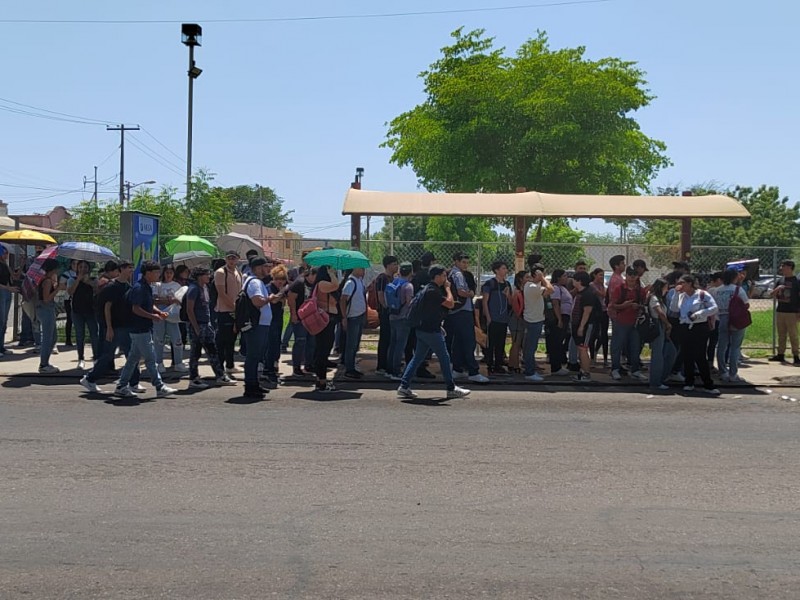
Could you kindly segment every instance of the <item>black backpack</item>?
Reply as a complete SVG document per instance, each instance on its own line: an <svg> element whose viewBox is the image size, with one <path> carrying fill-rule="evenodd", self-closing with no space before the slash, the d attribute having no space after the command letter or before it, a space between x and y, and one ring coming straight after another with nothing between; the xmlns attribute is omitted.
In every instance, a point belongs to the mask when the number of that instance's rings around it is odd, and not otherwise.
<svg viewBox="0 0 800 600"><path fill-rule="evenodd" d="M254 306L246 291L249 284L255 277L252 276L245 279L242 290L238 294L235 304L234 317L236 330L240 332L245 332L258 322L260 315L260 309Z"/></svg>
<svg viewBox="0 0 800 600"><path fill-rule="evenodd" d="M422 303L423 305L423 298L428 289L431 284L427 284L419 290L411 300L408 314L406 318L413 329L420 326L422 322L423 312Z"/></svg>
<svg viewBox="0 0 800 600"><path fill-rule="evenodd" d="M188 294L189 290L187 290L183 295L180 306L179 317L180 321L184 323L190 323L187 309L187 302ZM189 288L190 287L195 284L189 284Z"/></svg>

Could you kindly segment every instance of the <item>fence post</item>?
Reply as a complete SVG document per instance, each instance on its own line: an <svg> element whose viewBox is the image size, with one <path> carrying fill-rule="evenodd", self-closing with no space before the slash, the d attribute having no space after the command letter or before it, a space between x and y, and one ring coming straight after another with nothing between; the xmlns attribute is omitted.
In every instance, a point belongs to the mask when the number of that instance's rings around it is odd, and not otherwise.
<svg viewBox="0 0 800 600"><path fill-rule="evenodd" d="M478 291L480 291L481 285L480 283L483 272L482 251L482 243L479 242L478 245L477 258L478 272L476 273L477 277L476 278L478 287Z"/></svg>
<svg viewBox="0 0 800 600"><path fill-rule="evenodd" d="M777 297L772 298L773 303L772 322L772 354L775 355L777 349L776 332L776 313ZM778 248L773 248L773 266L772 264L773 281L777 283Z"/></svg>

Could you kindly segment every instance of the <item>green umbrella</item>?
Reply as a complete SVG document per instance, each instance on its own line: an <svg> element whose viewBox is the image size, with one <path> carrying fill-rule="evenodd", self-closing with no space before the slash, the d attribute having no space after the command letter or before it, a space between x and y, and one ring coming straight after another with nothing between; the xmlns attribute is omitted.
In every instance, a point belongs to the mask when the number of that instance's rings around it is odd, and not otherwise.
<svg viewBox="0 0 800 600"><path fill-rule="evenodd" d="M181 235L165 243L165 247L168 253L172 255L185 252L198 251L208 252L212 256L216 256L218 253L216 246L211 242L201 237L194 235Z"/></svg>
<svg viewBox="0 0 800 600"><path fill-rule="evenodd" d="M360 252L352 250L345 250L333 248L328 248L314 251L305 256L304 261L311 266L321 266L326 265L339 270L345 270L357 268L370 268L370 262L368 258Z"/></svg>

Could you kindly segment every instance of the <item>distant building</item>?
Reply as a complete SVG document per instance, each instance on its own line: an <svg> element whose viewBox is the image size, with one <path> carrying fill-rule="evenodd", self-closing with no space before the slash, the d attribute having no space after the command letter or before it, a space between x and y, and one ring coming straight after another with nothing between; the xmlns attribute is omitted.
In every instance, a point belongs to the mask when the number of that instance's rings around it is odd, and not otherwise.
<svg viewBox="0 0 800 600"><path fill-rule="evenodd" d="M8 204L0 200L0 231L7 231L15 229L15 223L13 219L9 217L8 212Z"/></svg>
<svg viewBox="0 0 800 600"><path fill-rule="evenodd" d="M43 214L33 214L13 215L19 222L19 229L31 229L46 232L59 232L59 225L66 219L72 216L64 206L56 206L49 211ZM4 208L7 217L8 205L0 201L0 214ZM10 229L14 229L13 218ZM0 221L0 227L2 227L2 221Z"/></svg>
<svg viewBox="0 0 800 600"><path fill-rule="evenodd" d="M245 234L260 242L266 256L276 259L298 262L302 251L302 235L287 229L266 227L251 223L234 223L231 229L232 232Z"/></svg>

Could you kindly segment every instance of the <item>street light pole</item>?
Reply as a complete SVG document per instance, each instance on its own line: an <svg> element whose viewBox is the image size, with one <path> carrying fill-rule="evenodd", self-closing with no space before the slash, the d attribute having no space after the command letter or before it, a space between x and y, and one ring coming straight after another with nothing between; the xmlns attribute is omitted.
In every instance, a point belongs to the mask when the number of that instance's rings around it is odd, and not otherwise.
<svg viewBox="0 0 800 600"><path fill-rule="evenodd" d="M143 185L151 185L157 182L154 180L147 181L134 184L129 181L125 181L125 186L127 190L127 203L129 207L130 205L131 197L130 192L131 194L131 189Z"/></svg>
<svg viewBox="0 0 800 600"><path fill-rule="evenodd" d="M186 187L186 200L190 200L191 190L192 164L192 136L193 114L193 84L195 79L200 76L202 70L196 67L194 59L194 48L201 45L202 29L198 24L182 24L182 44L189 46L189 63L188 76L189 80L188 97L188 116L187 139L187 164Z"/></svg>

